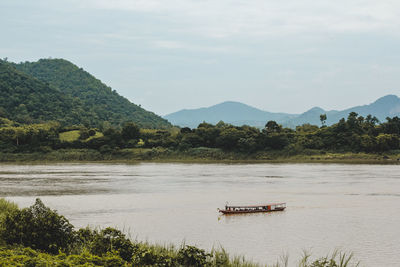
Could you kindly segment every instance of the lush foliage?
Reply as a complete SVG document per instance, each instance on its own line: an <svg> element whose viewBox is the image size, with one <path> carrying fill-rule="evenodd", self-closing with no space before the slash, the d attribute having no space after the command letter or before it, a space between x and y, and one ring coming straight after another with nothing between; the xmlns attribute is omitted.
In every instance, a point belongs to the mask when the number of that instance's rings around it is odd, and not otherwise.
<svg viewBox="0 0 400 267"><path fill-rule="evenodd" d="M134 122L142 127L153 128L169 128L171 125L164 119L151 112L145 110L139 106L132 103L127 99L121 96L114 90L107 86L87 72L66 60L60 59L42 59L36 62L26 62L18 64L12 64L15 68L47 84L52 88L61 92L65 95L79 102L86 115L80 123L90 126L100 127L104 124L110 124L116 126L121 125L125 122L130 121ZM82 111L74 110L74 114Z"/></svg>
<svg viewBox="0 0 400 267"><path fill-rule="evenodd" d="M60 253L56 255L46 253L27 247L0 247L0 266L61 266L65 267L74 266L116 266L131 266L116 255L110 254L102 256L98 256L85 252L77 254L70 254Z"/></svg>
<svg viewBox="0 0 400 267"><path fill-rule="evenodd" d="M6 213L2 221L2 225L0 235L0 239L11 245L18 244L28 247L45 251L51 253L56 253L60 250L66 250L73 240L74 236L73 227L65 217L59 215L54 211L45 206L40 199L36 199L35 205L21 210L17 209Z"/></svg>
<svg viewBox="0 0 400 267"><path fill-rule="evenodd" d="M0 60L0 117L5 117L18 122L26 123L41 122L55 120L67 124L79 124L83 122L83 119L89 115L83 109L80 101L64 94L56 89L51 87L46 83L38 80L28 75L17 70L9 64Z"/></svg>
<svg viewBox="0 0 400 267"><path fill-rule="evenodd" d="M7 214L12 213L18 211L18 206L14 203L8 201L2 198L0 198L0 233L1 233L5 230L3 229L4 225L4 221L6 217ZM2 241L0 238L0 246Z"/></svg>
<svg viewBox="0 0 400 267"><path fill-rule="evenodd" d="M6 119L0 118L0 149L4 152L33 151L37 151L46 152L50 150L54 147L59 143L59 138L60 124L51 122L44 124L27 124L19 125L18 123L14 123Z"/></svg>
<svg viewBox="0 0 400 267"><path fill-rule="evenodd" d="M119 128L110 127L99 129L82 126L64 127L57 123L35 124L19 124L9 120L0 118L0 161L19 159L31 160L32 157L41 160L98 160L131 159L205 158L221 160L228 159L269 159L293 157L300 155L317 155L328 158L332 154L340 154L345 156L347 152L364 156L385 153L381 158L391 154L397 156L400 151L400 117L388 118L386 122L379 123L376 118L369 116L365 118L354 113L350 113L347 119L342 119L337 123L331 126L318 126L306 124L293 129L285 128L273 121L267 122L264 128L260 129L248 126L235 126L221 122L216 125L202 123L195 129L186 128L176 129L141 129L132 122L125 123ZM33 155L29 158L29 153Z"/></svg>
<svg viewBox="0 0 400 267"><path fill-rule="evenodd" d="M200 123L196 129L184 128L177 131L161 118L131 103L88 73L69 62L61 59L42 59L37 62L16 64L0 61L0 161L18 153L35 153L80 160L82 156L72 156L71 149L80 154L79 150L87 150L82 159L96 160L119 158L131 158L133 149L144 149L138 159L150 159L162 154L166 156L192 154L196 156L222 159L232 153L243 158L253 158L260 154L279 152L283 155L290 156L304 154L321 154L330 152L341 153L347 152L358 153L379 153L400 150L400 117L389 118L381 123L371 115L364 117L353 112L329 127L325 125L330 115L320 114L321 127L305 124L292 129L283 127L274 121L267 121L263 129L247 126L235 126L221 122L214 125L206 123ZM62 155L61 151L70 150L69 155Z"/></svg>

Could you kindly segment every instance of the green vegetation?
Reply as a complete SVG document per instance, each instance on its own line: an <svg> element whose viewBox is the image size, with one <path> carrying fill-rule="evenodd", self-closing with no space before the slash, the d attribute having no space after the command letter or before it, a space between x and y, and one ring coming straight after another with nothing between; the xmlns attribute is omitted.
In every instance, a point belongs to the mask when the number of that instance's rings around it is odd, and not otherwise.
<svg viewBox="0 0 400 267"><path fill-rule="evenodd" d="M88 141L92 139L97 138L103 137L103 135L101 132L97 131L94 129L89 129L89 130L84 127L80 130L73 130L62 132L59 134L59 138L61 142L71 142L79 140Z"/></svg>
<svg viewBox="0 0 400 267"><path fill-rule="evenodd" d="M216 266L256 267L261 265L248 261L243 257L236 256L232 257L222 248L208 252L197 247L184 244L179 247L153 245L146 243L131 240L119 230L112 228L107 228L100 230L95 230L88 228L74 229L67 219L44 205L40 199L36 200L35 204L28 208L20 209L13 203L0 198L0 266L167 266ZM309 255L305 255L299 262L299 267L346 267L355 266L352 262L352 256L340 253L335 253L328 257L324 257L311 261ZM285 256L281 262L275 263L276 267L288 265L288 260Z"/></svg>
<svg viewBox="0 0 400 267"><path fill-rule="evenodd" d="M71 130L73 131L69 131L63 132L59 134L59 138L61 142L72 142L78 140L80 136L80 131L78 130Z"/></svg>
<svg viewBox="0 0 400 267"><path fill-rule="evenodd" d="M132 121L141 127L152 128L170 128L171 126L166 120L132 103L88 73L69 62L61 59L43 59L36 62L28 62L16 64L0 60L0 116L21 123L42 123L50 121L56 121L65 126L78 125L85 125L89 127L105 127L112 125L117 127L128 121Z"/></svg>
<svg viewBox="0 0 400 267"><path fill-rule="evenodd" d="M354 112L330 126L326 126L330 114L321 114L319 118L322 126L304 124L293 129L286 128L274 121L268 121L263 129L249 126L234 126L220 121L216 125L201 123L195 128L173 128L167 121L131 103L84 70L63 59L43 59L36 62L28 62L16 64L0 60L0 161L44 160L55 161L88 160L176 160L180 161L197 160L289 161L320 161L333 162L338 161L397 162L400 154L400 117L393 117L380 124L377 118L370 115L363 117Z"/></svg>
<svg viewBox="0 0 400 267"><path fill-rule="evenodd" d="M59 215L55 212L44 206L40 199L37 199L34 205L28 208L22 209L8 209L3 218L1 224L0 239L7 244L17 244L55 254L60 250L66 250L74 238L73 226L68 221L65 217Z"/></svg>
<svg viewBox="0 0 400 267"><path fill-rule="evenodd" d="M0 119L0 161L30 161L34 160L55 161L79 161L116 160L125 161L148 160L173 161L230 161L313 162L319 161L326 162L389 163L398 163L400 156L400 117L388 118L386 122L379 123L376 118L369 116L365 118L354 113L350 113L347 119L342 119L337 123L331 126L324 126L325 116L321 116L322 127L307 124L299 126L295 129L285 128L273 121L268 121L263 130L248 126L235 126L221 122L216 125L202 123L195 129L186 128L154 129L140 129L134 122L127 122L117 128L111 126L101 129L82 126L63 126L55 122L39 124L21 124L5 119Z"/></svg>
<svg viewBox="0 0 400 267"><path fill-rule="evenodd" d="M18 210L18 206L14 203L8 201L3 198L0 198L0 227L3 227L3 222L5 218L6 214L12 213ZM2 230L4 229L0 229L0 232L4 231Z"/></svg>
<svg viewBox="0 0 400 267"><path fill-rule="evenodd" d="M115 126L121 125L128 121L132 121L141 127L152 128L167 128L172 127L168 121L153 113L145 110L139 106L132 103L127 99L121 96L114 90L103 83L87 72L68 61L63 59L42 59L36 62L27 62L16 64L11 64L18 70L47 84L51 88L61 94L61 93L79 103L84 112L84 116L82 116L80 123L87 126L98 127L109 124ZM73 109L64 115L68 117L72 114L82 114L82 110Z"/></svg>
<svg viewBox="0 0 400 267"><path fill-rule="evenodd" d="M0 117L4 117L22 123L35 123L54 120L64 124L81 124L84 118L90 116L84 110L81 102L66 95L56 89L51 87L47 84L17 70L7 63L0 60Z"/></svg>

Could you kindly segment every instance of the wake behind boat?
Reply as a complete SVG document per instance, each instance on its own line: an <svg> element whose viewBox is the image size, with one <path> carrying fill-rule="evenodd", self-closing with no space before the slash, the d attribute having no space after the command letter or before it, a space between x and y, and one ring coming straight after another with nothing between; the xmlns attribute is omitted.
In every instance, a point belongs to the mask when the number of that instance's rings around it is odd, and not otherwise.
<svg viewBox="0 0 400 267"><path fill-rule="evenodd" d="M283 211L286 207L286 203L270 203L268 204L259 205L241 206L233 206L225 205L225 209L221 210L222 209L218 209L218 211L224 214L230 214L251 213L266 212Z"/></svg>

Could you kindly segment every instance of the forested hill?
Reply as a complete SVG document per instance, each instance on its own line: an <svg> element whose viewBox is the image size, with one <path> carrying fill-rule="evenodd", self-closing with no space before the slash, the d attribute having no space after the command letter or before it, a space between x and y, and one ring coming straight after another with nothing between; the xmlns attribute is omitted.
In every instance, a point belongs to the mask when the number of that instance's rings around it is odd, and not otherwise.
<svg viewBox="0 0 400 267"><path fill-rule="evenodd" d="M98 126L104 122L108 122L112 125L120 125L127 121L132 121L144 128L169 128L171 125L167 120L132 103L127 99L123 97L106 85L87 72L68 61L63 59L41 59L36 62L26 62L17 64L13 64L17 69L42 81L49 84L50 87L61 92L70 97L79 99L82 103L86 113L90 115L87 118L87 123L94 126Z"/></svg>
<svg viewBox="0 0 400 267"><path fill-rule="evenodd" d="M56 120L66 124L80 124L84 118L88 115L82 108L82 104L79 100L75 100L59 91L51 87L47 84L17 70L9 64L0 60L0 117L5 117L18 122L26 123L43 122L43 121Z"/></svg>

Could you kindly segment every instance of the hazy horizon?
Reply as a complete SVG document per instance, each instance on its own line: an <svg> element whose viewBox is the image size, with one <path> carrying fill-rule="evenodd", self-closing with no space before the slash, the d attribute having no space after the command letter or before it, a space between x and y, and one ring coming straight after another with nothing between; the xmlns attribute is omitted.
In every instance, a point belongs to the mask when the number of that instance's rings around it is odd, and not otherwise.
<svg viewBox="0 0 400 267"><path fill-rule="evenodd" d="M353 108L357 106L361 106L368 105L373 103L377 100L384 97L391 95L396 95L394 96L399 97L398 95L392 94L386 94L388 95L383 95L372 101L371 102L358 105L349 106L339 110L337 109L324 109L324 108L317 105L311 107L306 110L302 111L298 113L290 113L283 111L277 111L273 113L285 113L293 115L299 115L312 109L317 108L321 108L325 111L340 111ZM256 108L263 111L271 112L271 111L256 107L243 102L227 100L225 101L213 104L209 106L190 108L191 109L183 108L181 109L176 111L176 112L184 110L193 110L197 109L208 108L222 104L228 103L230 102L242 104L249 106L253 108ZM165 115L170 115L171 113L167 114Z"/></svg>
<svg viewBox="0 0 400 267"><path fill-rule="evenodd" d="M133 102L160 115L165 115L179 110L207 107L226 101L238 101L265 111L298 114L317 106L327 110L341 110L355 106L368 104L383 96L390 94L399 95L400 73L399 59L400 51L400 34L397 30L400 24L400 2L392 1L378 2L367 0L350 3L342 0L334 2L328 1L291 0L283 2L257 0L252 2L237 0L210 1L176 0L167 2L156 0L117 1L69 0L58 2L43 0L33 2L4 0L0 4L3 14L0 18L0 28L3 34L0 56L14 62L35 61L41 58L64 58L83 68Z"/></svg>

